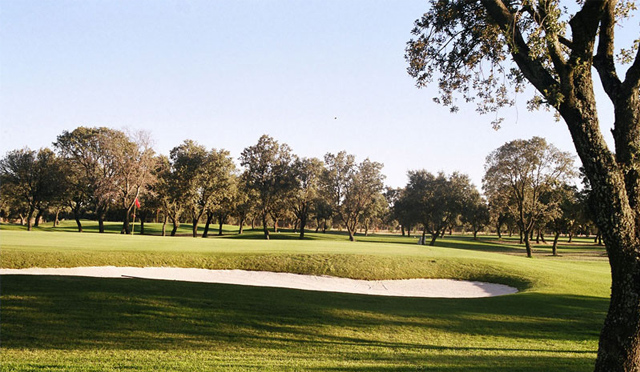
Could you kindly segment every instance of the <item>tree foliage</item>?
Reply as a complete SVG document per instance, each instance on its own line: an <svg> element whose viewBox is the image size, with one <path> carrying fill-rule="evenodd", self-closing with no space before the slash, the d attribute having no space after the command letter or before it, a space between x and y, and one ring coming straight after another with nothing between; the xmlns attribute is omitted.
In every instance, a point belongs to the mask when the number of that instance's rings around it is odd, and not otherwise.
<svg viewBox="0 0 640 372"><path fill-rule="evenodd" d="M286 144L281 144L270 136L262 135L257 144L246 148L242 151L240 159L242 165L246 170L243 177L247 188L254 191L257 196L257 206L261 214L265 239L269 239L269 231L267 227L267 220L269 216L276 208L278 204L293 188L295 184L295 178L291 167L293 156L290 147Z"/></svg>
<svg viewBox="0 0 640 372"><path fill-rule="evenodd" d="M515 217L525 242L528 257L532 256L530 241L530 235L537 223L541 221L544 216L552 212L553 204L544 202L542 198L547 193L551 192L555 186L568 180L576 175L573 165L573 157L568 153L562 152L539 137L534 137L529 140L518 140L510 141L494 151L487 157L483 182L485 194L496 199L498 195L507 196L512 203L507 204L511 214Z"/></svg>
<svg viewBox="0 0 640 372"><path fill-rule="evenodd" d="M45 148L36 152L27 148L10 151L0 162L0 185L2 185L2 200L14 199L8 203L25 215L28 230L32 230L34 212L43 209L47 203L54 202L64 191L65 183L65 175L61 161L51 150Z"/></svg>
<svg viewBox="0 0 640 372"><path fill-rule="evenodd" d="M323 163L320 159L314 158L303 158L301 159L296 159L293 164L293 172L297 184L293 192L291 199L291 207L300 224L300 239L304 239L305 227L306 227L308 218L314 207L314 203L318 199L320 191L320 184L323 168Z"/></svg>
<svg viewBox="0 0 640 372"><path fill-rule="evenodd" d="M336 154L326 153L325 158L325 169L322 176L323 192L336 216L340 219L347 229L350 241L355 241L355 233L361 217L375 202L378 195L382 193L384 186L383 182L384 176L381 172L383 164L366 159L360 164L355 164L355 156L347 154L344 150Z"/></svg>
<svg viewBox="0 0 640 372"><path fill-rule="evenodd" d="M409 180L402 197L399 203L408 207L407 215L413 216L415 222L421 224L423 228L423 243L428 232L431 236L430 245L435 245L437 238L456 221L463 211L466 199L475 189L468 176L457 173L447 176L441 172L435 175L424 170L408 171Z"/></svg>

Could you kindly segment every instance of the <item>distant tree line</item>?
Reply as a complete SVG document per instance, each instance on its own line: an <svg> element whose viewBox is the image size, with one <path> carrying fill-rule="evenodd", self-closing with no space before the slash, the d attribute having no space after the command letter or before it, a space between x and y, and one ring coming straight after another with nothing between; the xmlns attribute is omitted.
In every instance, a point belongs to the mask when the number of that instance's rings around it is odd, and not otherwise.
<svg viewBox="0 0 640 372"><path fill-rule="evenodd" d="M407 186L395 189L384 186L383 164L366 159L358 164L354 156L342 151L336 154L328 153L322 159L297 157L289 146L263 134L255 145L244 148L239 158L240 170L227 150L207 148L189 139L172 149L168 156L156 154L151 147L149 136L144 133L127 134L115 129L79 127L72 131L64 131L53 144L53 150L46 148L35 151L27 148L10 151L0 161L1 218L21 220L29 230L45 216L50 216L57 226L60 215L72 216L82 233L82 218L96 218L101 233L106 219L122 221L122 234L132 234L132 218L140 219L140 233L144 233L144 223L153 220L162 222L162 235L175 235L181 223L191 223L193 237L198 236L198 226L204 222L203 237L209 236L211 224L218 223L218 235L222 234L223 223L234 222L242 235L244 225L261 225L266 239L282 225L299 231L301 240L309 227L325 232L331 228L345 229L352 241L360 229L366 235L373 229L400 229L403 235L417 229L422 232L421 242L434 245L438 237L457 229L472 231L475 239L479 231L492 230L502 237L503 231L518 233L530 256L530 239L545 240L545 234L554 234L554 255L558 237L562 234L590 233L594 228L590 218L588 185L580 191L569 183L576 175L571 156L558 150L541 138L511 141L488 155L483 183L484 198L465 174L433 174L423 170L409 171Z"/></svg>
<svg viewBox="0 0 640 372"><path fill-rule="evenodd" d="M553 234L552 253L557 256L557 245L560 234L568 235L570 242L575 234L596 235L595 240L601 244L601 237L593 221L591 206L591 189L585 176L581 190L570 183L578 174L574 168L572 156L559 150L538 136L528 140L517 140L509 142L494 151L487 157L483 182L484 198L466 176L455 172L448 176L444 173L432 174L424 170L410 171L408 184L403 188L389 191L393 219L400 223L403 234L410 234L412 228L419 227L422 232L421 243L426 244L426 235L430 234L430 245L435 245L437 238L457 227L470 229L475 239L478 232L488 228L501 238L505 228L511 236L515 231L520 237L520 243L525 245L528 257L532 257L531 240L546 242L545 234Z"/></svg>

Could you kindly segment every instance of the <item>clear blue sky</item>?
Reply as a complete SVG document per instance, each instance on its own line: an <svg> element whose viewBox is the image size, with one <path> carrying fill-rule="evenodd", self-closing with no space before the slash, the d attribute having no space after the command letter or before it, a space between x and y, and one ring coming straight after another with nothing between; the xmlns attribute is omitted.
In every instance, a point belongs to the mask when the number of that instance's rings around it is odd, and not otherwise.
<svg viewBox="0 0 640 372"><path fill-rule="evenodd" d="M106 0L42 1L0 0L0 153L27 146L33 149L49 146L62 131L81 126L103 126L151 131L156 151L164 154L187 138L209 147L228 149L236 160L243 148L254 144L263 133L289 144L298 156L321 157L327 152L348 151L361 160L367 157L385 164L383 171L390 186L404 186L408 169L468 173L479 187L487 153L512 139L542 136L564 151L574 151L565 123L555 122L550 114L526 112L526 94L518 98L519 107L502 112L507 119L499 132L490 128L491 117L476 115L473 106L461 105L461 113L449 114L448 109L431 103L436 89L417 89L406 72L404 49L414 22L427 8L427 1L324 0L272 1ZM612 120L610 106L601 107L603 126ZM637 36L637 18L625 32Z"/></svg>

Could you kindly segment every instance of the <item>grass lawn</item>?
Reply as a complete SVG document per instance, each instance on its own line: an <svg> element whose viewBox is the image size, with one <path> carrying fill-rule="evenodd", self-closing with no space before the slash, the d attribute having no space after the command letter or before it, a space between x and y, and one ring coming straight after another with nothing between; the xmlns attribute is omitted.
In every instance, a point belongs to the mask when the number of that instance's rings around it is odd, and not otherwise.
<svg viewBox="0 0 640 372"><path fill-rule="evenodd" d="M609 303L609 267L602 248L587 244L569 245L565 242L560 246L561 257L550 257L548 246L537 246L535 259L525 259L523 248L511 241L496 243L496 237L486 237L476 242L466 236L447 237L432 247L415 245L416 239L376 234L351 244L343 234L308 234L308 239L300 242L293 233L274 234L271 241L256 239L260 232L249 232L244 239L231 234L236 228L226 226L227 236L206 239L185 237L136 236L65 232L65 228L42 227L40 231L24 232L19 228L3 225L0 232L1 268L111 265L122 266L171 266L282 271L371 279L422 277L483 280L516 286L522 291L515 295L478 299L427 299L369 296L229 285L129 279L109 279L8 275L2 276L2 304L0 362L2 371L201 370L423 371L591 371L596 355L598 335Z"/></svg>

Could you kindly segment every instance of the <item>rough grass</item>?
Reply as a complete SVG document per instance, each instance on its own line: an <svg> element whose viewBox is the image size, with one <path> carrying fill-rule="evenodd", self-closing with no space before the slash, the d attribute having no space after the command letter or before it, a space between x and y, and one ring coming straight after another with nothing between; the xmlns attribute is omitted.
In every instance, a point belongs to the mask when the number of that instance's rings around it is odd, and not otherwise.
<svg viewBox="0 0 640 372"><path fill-rule="evenodd" d="M1 371L27 370L74 371L116 370L217 370L418 371L582 371L592 369L600 329L608 303L610 270L599 246L570 246L561 247L562 257L551 257L542 245L536 259L522 257L522 248L512 242L496 245L494 236L474 243L469 237L446 237L435 247L417 246L414 239L383 235L362 237L360 242L348 243L341 234L309 234L309 240L300 241L287 232L268 242L257 239L219 238L207 239L40 232L27 233L2 226L0 267L115 265L125 266L172 266L283 271L373 279L418 277L478 279L513 285L522 290L519 294L485 299L426 299L368 296L227 285L129 279L107 279L10 275L2 276ZM599 253L585 260L567 254L574 251Z"/></svg>

